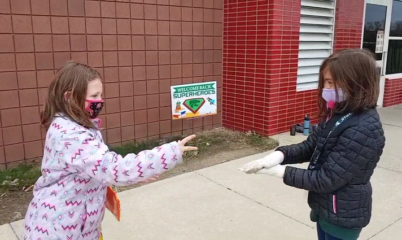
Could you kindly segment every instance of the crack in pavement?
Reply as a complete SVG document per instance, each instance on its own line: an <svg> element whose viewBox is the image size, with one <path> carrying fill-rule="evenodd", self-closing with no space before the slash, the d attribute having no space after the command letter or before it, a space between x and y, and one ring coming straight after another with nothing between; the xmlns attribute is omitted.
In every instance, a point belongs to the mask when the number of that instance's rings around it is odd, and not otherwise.
<svg viewBox="0 0 402 240"><path fill-rule="evenodd" d="M15 235L18 240L20 240L20 239L17 233L16 232L16 231L10 222L9 225Z"/></svg>
<svg viewBox="0 0 402 240"><path fill-rule="evenodd" d="M304 223L287 215L272 208L263 204L263 203L257 201L238 192L217 182L207 177L196 171L195 172L195 173L204 178L216 184L221 187L225 188L225 189L230 191L244 198L262 206L279 214L294 221L303 225L309 228L314 230L315 228L316 227L312 227L307 224Z"/></svg>
<svg viewBox="0 0 402 240"><path fill-rule="evenodd" d="M386 226L386 227L382 229L378 232L373 235L366 240L369 240L376 236L390 227L399 221L402 220L402 217L400 217L400 218L396 220L390 224Z"/></svg>
<svg viewBox="0 0 402 240"><path fill-rule="evenodd" d="M378 165L377 168L389 171L400 174L402 173L402 171L392 169L384 167Z"/></svg>
<svg viewBox="0 0 402 240"><path fill-rule="evenodd" d="M385 123L381 123L386 126L390 126L400 128L402 128L402 126L391 124Z"/></svg>

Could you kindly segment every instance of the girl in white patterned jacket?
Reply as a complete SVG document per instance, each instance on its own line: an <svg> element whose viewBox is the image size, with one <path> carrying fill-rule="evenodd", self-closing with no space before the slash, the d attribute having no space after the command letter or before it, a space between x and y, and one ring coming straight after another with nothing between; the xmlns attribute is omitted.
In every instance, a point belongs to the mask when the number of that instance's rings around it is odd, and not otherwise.
<svg viewBox="0 0 402 240"><path fill-rule="evenodd" d="M125 157L110 151L105 143L99 130L101 120L96 118L103 107L102 92L103 87L99 73L88 66L78 63L70 62L60 69L49 86L48 97L45 108L41 115L41 123L47 130L45 146L42 164L42 175L35 184L33 196L25 217L25 234L24 239L35 240L39 239L44 240L56 239L67 240L101 240L101 224L104 216L107 190L110 185L122 186L144 181L173 168L177 164L182 163L182 155L184 151L196 150L196 147L186 147L186 143L195 137L194 134L178 142L174 142L135 154L129 154Z"/></svg>

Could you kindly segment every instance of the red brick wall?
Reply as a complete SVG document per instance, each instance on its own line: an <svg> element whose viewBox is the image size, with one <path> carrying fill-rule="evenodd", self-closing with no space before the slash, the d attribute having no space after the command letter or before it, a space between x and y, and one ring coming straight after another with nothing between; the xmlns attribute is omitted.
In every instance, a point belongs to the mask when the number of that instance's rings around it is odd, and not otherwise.
<svg viewBox="0 0 402 240"><path fill-rule="evenodd" d="M400 104L402 103L402 78L400 79L386 79L385 81L384 98L383 107L387 107L395 105Z"/></svg>
<svg viewBox="0 0 402 240"><path fill-rule="evenodd" d="M317 94L315 90L298 92L296 90L300 20L300 0L274 0L260 1L254 0L240 1L224 0L223 63L223 96L222 121L224 126L241 131L254 131L266 135L271 135L289 130L291 125L302 122L306 113L313 117L317 115ZM364 0L338 0L337 5L335 39L335 50L360 47ZM353 36L349 39L345 36Z"/></svg>
<svg viewBox="0 0 402 240"><path fill-rule="evenodd" d="M297 102L296 95L296 84L300 12L300 2L296 0L288 1L278 4L273 1L259 1L255 0L241 1L234 1L226 0L224 4L223 71L223 96L224 100L222 112L223 125L227 127L242 131L256 131L262 134L267 135L286 130L290 124L295 122L295 112L305 111L308 105L312 103L312 97L305 95L307 101Z"/></svg>
<svg viewBox="0 0 402 240"><path fill-rule="evenodd" d="M171 120L170 109L170 86L173 85L214 80L218 81L218 96L221 96L222 46L222 0L102 0L0 0L0 168L42 155L44 135L39 128L39 110L44 101L46 88L51 80L55 70L70 58L93 66L103 75L105 83L105 109L102 114L105 140L112 145L136 139L141 140L173 134L188 133L221 125L221 114L193 120Z"/></svg>
<svg viewBox="0 0 402 240"><path fill-rule="evenodd" d="M362 31L363 23L364 8L365 0L337 0L336 16L335 23L335 32L334 47L334 51L338 51L343 49L352 48L361 48Z"/></svg>
<svg viewBox="0 0 402 240"><path fill-rule="evenodd" d="M269 37L268 46L268 62L267 69L269 100L270 102L267 113L267 118L265 122L266 130L267 135L271 135L282 132L289 131L292 124L303 122L304 115L308 114L311 118L317 115L316 100L316 91L306 91L296 92L297 75L299 47L300 13L300 1L296 0L288 1L284 0L282 4L276 5L277 1L271 1L276 3L272 5L273 14L269 18L270 26L272 33ZM281 18L277 14L282 14ZM313 123L317 120L313 118Z"/></svg>

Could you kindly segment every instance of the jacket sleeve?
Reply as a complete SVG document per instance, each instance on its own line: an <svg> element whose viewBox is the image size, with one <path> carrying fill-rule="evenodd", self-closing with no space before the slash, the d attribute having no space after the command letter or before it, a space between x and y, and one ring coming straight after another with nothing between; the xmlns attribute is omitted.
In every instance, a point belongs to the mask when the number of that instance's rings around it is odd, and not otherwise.
<svg viewBox="0 0 402 240"><path fill-rule="evenodd" d="M64 159L66 164L66 169L80 173L96 179L101 182L111 185L122 186L136 183L160 174L173 168L178 164L182 162L182 153L177 142L168 143L150 150L145 150L136 154L132 153L128 154L124 157L114 152L110 151L106 145L92 136L90 132L86 131L79 134L72 134L69 136L63 137L62 142L59 146L63 146Z"/></svg>
<svg viewBox="0 0 402 240"><path fill-rule="evenodd" d="M347 129L340 135L336 144L331 150L328 156L324 161L320 169L316 170L308 170L287 166L284 175L284 183L287 185L302 189L319 193L331 193L339 189L349 183L353 178L357 174L374 158L379 158L378 146L375 139L367 128L359 127L352 127Z"/></svg>
<svg viewBox="0 0 402 240"><path fill-rule="evenodd" d="M286 146L282 146L277 148L276 151L280 151L283 152L284 156L284 161L280 164L282 165L293 164L302 163L310 161L311 158L317 143L318 130L322 128L320 123L314 130L312 134L309 135L307 139L300 143Z"/></svg>

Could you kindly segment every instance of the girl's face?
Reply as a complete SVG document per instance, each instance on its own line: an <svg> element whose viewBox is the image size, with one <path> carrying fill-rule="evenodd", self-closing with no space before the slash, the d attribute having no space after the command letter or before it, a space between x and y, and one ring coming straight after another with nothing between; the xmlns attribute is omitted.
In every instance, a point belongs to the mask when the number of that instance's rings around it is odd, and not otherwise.
<svg viewBox="0 0 402 240"><path fill-rule="evenodd" d="M101 79L98 78L93 80L88 83L86 99L85 104L85 110L89 112L91 120L92 119L96 119L99 114L102 110L104 103L102 99L102 84ZM98 127L100 126L98 123Z"/></svg>
<svg viewBox="0 0 402 240"><path fill-rule="evenodd" d="M324 81L324 89L335 89L334 81L330 72L328 69L326 69L323 71Z"/></svg>
<svg viewBox="0 0 402 240"><path fill-rule="evenodd" d="M101 79L98 78L91 81L90 80L88 84L87 91L86 100L94 101L101 101L102 99L103 85ZM85 108L87 108L89 104L89 102L87 101L85 103Z"/></svg>
<svg viewBox="0 0 402 240"><path fill-rule="evenodd" d="M342 102L346 100L347 98L342 89L338 87L337 89L336 89L334 81L330 72L327 68L323 71L324 83L324 87L322 91L322 95L323 99L327 102L329 108L334 108L335 106L334 104L337 102Z"/></svg>

